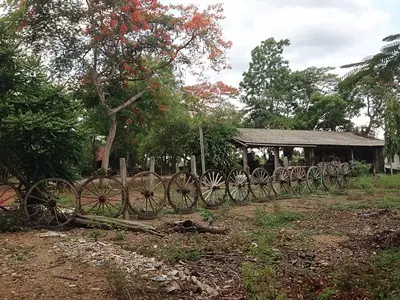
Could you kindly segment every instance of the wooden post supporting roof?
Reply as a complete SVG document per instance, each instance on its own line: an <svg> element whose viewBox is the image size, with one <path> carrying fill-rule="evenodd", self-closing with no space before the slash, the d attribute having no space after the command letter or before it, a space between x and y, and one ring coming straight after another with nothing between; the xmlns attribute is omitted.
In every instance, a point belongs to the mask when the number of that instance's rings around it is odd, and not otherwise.
<svg viewBox="0 0 400 300"><path fill-rule="evenodd" d="M279 161L279 147L274 147L274 168L275 170L280 166Z"/></svg>
<svg viewBox="0 0 400 300"><path fill-rule="evenodd" d="M247 172L249 172L248 162L247 151L247 146L242 146L243 153L242 157L243 155L243 169Z"/></svg>

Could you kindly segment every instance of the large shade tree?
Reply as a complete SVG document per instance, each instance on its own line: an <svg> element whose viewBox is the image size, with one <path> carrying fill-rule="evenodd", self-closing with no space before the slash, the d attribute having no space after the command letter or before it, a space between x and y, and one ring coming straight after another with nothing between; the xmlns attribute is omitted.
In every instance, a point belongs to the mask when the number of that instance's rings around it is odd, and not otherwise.
<svg viewBox="0 0 400 300"><path fill-rule="evenodd" d="M108 169L108 159L117 129L117 114L137 101L150 89L158 89L158 72L171 66L188 66L198 75L206 67L218 71L227 67L225 54L232 44L223 39L220 22L223 18L223 10L221 5L210 5L204 11L193 5L164 5L158 0L118 0L114 1L102 0L70 0L66 1L50 0L34 0L18 1L10 1L9 9L14 19L18 20L21 32L28 47L48 57L55 76L68 83L75 83L75 80L66 81L66 78L80 79L83 83L96 91L98 103L108 120L109 128L104 152L103 168ZM116 104L110 103L106 87L109 81L116 81L123 87L132 82L141 81L145 83L142 90L126 97Z"/></svg>
<svg viewBox="0 0 400 300"><path fill-rule="evenodd" d="M32 183L41 179L52 177L60 177L72 180L77 173L75 168L80 164L82 142L85 138L82 132L78 121L80 106L71 93L67 93L58 86L49 81L42 67L40 59L26 54L19 47L19 43L14 34L14 28L3 19L0 19L0 154L0 161L25 187L29 187Z"/></svg>

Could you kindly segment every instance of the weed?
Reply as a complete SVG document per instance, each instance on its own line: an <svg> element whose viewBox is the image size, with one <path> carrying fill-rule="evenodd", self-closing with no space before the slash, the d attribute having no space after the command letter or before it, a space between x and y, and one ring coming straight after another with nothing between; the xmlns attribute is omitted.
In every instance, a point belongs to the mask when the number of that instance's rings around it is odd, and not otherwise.
<svg viewBox="0 0 400 300"><path fill-rule="evenodd" d="M254 219L257 226L260 226L266 229L269 228L277 228L286 226L295 221L301 220L305 218L304 215L297 212L282 211L271 214L267 214L264 212L258 209L256 209Z"/></svg>
<svg viewBox="0 0 400 300"><path fill-rule="evenodd" d="M330 288L325 288L322 292L322 293L317 296L316 300L329 300L333 299L330 297L336 295L338 291L334 289Z"/></svg>
<svg viewBox="0 0 400 300"><path fill-rule="evenodd" d="M276 282L274 270L270 267L262 266L257 265L253 263L243 263L243 269L242 274L245 287L249 294L251 300L255 300L282 299L282 300L287 299L285 295L280 293L279 284Z"/></svg>
<svg viewBox="0 0 400 300"><path fill-rule="evenodd" d="M104 236L105 234L103 230L99 229L91 229L89 233L89 237L93 238L97 242L99 238Z"/></svg>
<svg viewBox="0 0 400 300"><path fill-rule="evenodd" d="M379 176L375 178L372 176L363 176L354 178L351 180L350 187L356 189L371 189L375 188L386 189L400 189L400 174L392 175L384 174L380 174Z"/></svg>
<svg viewBox="0 0 400 300"><path fill-rule="evenodd" d="M165 259L171 263L176 263L180 261L196 261L200 259L202 255L202 250L200 249L185 249L178 245L179 244L174 243L161 250L161 258Z"/></svg>
<svg viewBox="0 0 400 300"><path fill-rule="evenodd" d="M0 232L17 232L23 230L23 225L22 221L12 214L7 213L2 211L0 211Z"/></svg>
<svg viewBox="0 0 400 300"><path fill-rule="evenodd" d="M387 196L385 197L376 199L357 203L346 203L334 204L330 206L330 209L335 210L341 211L362 210L373 210L371 209L380 210L388 209L393 210L400 210L400 198L396 197L393 197Z"/></svg>
<svg viewBox="0 0 400 300"><path fill-rule="evenodd" d="M352 179L350 183L350 188L359 189L370 189L374 188L374 180L372 176L360 176L362 177L357 177Z"/></svg>
<svg viewBox="0 0 400 300"><path fill-rule="evenodd" d="M5 255L16 261L25 261L32 254L34 247L32 246L14 246L8 245L5 243L0 246L5 250Z"/></svg>
<svg viewBox="0 0 400 300"><path fill-rule="evenodd" d="M201 217L202 217L204 222L208 222L210 227L211 225L212 227L212 223L217 219L217 216L211 211L207 209L203 208L198 208L197 211Z"/></svg>
<svg viewBox="0 0 400 300"><path fill-rule="evenodd" d="M125 239L125 231L119 230L117 230L115 234L114 240L117 241L124 241Z"/></svg>
<svg viewBox="0 0 400 300"><path fill-rule="evenodd" d="M112 264L107 264L105 267L105 276L110 290L117 300L149 299L153 299L155 295L151 296L153 294L158 292L158 289L150 286L148 281L138 275L123 270Z"/></svg>

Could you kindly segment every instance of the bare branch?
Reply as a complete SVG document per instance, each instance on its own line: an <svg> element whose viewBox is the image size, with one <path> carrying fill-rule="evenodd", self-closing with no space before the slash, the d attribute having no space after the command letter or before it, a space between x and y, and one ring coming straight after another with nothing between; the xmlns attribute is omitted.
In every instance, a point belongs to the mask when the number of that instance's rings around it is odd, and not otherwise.
<svg viewBox="0 0 400 300"><path fill-rule="evenodd" d="M115 108L110 110L108 113L109 116L114 115L120 111L121 110L131 105L132 104L144 94L144 91L141 92L131 97L126 101L122 104Z"/></svg>

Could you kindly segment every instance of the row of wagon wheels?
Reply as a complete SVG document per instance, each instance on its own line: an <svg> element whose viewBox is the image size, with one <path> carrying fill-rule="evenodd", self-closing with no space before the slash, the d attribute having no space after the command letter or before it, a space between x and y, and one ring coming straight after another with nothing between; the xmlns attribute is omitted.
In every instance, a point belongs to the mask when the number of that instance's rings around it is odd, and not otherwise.
<svg viewBox="0 0 400 300"><path fill-rule="evenodd" d="M221 171L215 170L208 170L199 179L193 174L186 172L178 172L166 183L158 174L151 172L138 173L128 181L126 187L114 177L94 177L87 180L77 189L75 184L62 179L54 178L47 179L37 182L26 192L26 196L22 197L18 189L14 184L6 182L0 183L0 208L24 214L32 226L49 228L64 226L73 219L76 214L92 214L110 217L120 217L125 209L131 214L143 219L154 219L162 209L168 206L178 213L188 213L193 212L197 205L199 197L209 209L220 205L226 200L227 194L236 203L245 203L251 194L258 200L263 200L272 194L302 193L308 190L312 192L323 187L329 189L348 186L350 179L350 168L348 164L342 164L338 166L332 163L328 163L321 167L294 167L290 170L281 167L275 170L271 177L265 169L257 168L250 175L242 169L234 169L225 177Z"/></svg>

